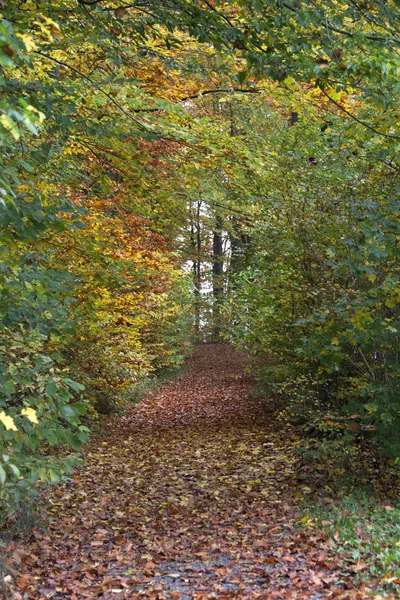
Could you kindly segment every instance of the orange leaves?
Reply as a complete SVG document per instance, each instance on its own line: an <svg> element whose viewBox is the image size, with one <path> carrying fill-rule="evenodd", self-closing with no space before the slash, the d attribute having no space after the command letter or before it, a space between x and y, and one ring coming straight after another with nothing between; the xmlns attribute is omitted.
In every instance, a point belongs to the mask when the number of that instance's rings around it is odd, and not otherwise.
<svg viewBox="0 0 400 600"><path fill-rule="evenodd" d="M181 292L184 278L175 264L176 258L171 255L171 242L154 229L154 223L138 214L131 208L128 190L121 186L112 198L102 195L86 198L80 193L73 192L75 204L84 206L87 211L82 217L86 228L78 232L66 232L58 243L60 261L65 263L70 272L79 279L80 285L76 292L79 303L74 306L74 313L80 325L73 343L74 360L90 401L99 411L107 411L131 395L138 381L156 369L176 361L181 349L177 336L182 335L178 322L189 308L184 306L187 296Z"/></svg>
<svg viewBox="0 0 400 600"><path fill-rule="evenodd" d="M114 12L116 17L119 18L123 18L128 12L126 8L122 6L117 8L116 8Z"/></svg>

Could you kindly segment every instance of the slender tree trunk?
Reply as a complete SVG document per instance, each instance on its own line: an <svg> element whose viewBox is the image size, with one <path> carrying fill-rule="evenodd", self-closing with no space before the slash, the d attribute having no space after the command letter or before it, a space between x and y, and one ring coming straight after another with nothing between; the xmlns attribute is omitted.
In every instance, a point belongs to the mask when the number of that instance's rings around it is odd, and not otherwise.
<svg viewBox="0 0 400 600"><path fill-rule="evenodd" d="M224 290L223 279L223 243L222 232L223 222L221 216L217 215L216 218L215 229L213 233L213 336L217 341L220 336L220 305Z"/></svg>
<svg viewBox="0 0 400 600"><path fill-rule="evenodd" d="M232 219L232 230L230 236L231 252L230 269L229 267L230 275L230 287L233 283L231 278L242 269L245 260L246 250L250 243L250 239L248 235L245 231L245 225L248 223L244 223L234 216ZM234 116L233 105L231 101L230 106L230 137L234 137L237 133L235 125Z"/></svg>
<svg viewBox="0 0 400 600"><path fill-rule="evenodd" d="M201 322L201 249L201 230L200 217L201 201L197 201L196 214L194 223L192 218L191 229L191 242L193 250L193 273L194 289L195 321L195 331L196 335L199 335Z"/></svg>
<svg viewBox="0 0 400 600"><path fill-rule="evenodd" d="M241 223L238 219L234 218L232 224L232 232L230 237L231 249L230 272L231 278L241 270L245 266L247 250L251 242L250 236L245 232L243 223Z"/></svg>

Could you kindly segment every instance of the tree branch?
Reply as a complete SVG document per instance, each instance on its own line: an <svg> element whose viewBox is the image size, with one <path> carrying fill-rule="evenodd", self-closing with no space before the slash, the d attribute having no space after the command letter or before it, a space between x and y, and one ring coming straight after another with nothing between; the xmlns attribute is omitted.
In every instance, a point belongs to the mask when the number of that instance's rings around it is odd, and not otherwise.
<svg viewBox="0 0 400 600"><path fill-rule="evenodd" d="M262 92L259 88L242 89L238 88L233 88L231 89L217 89L201 91L196 94L187 96L182 98L177 101L179 102L183 102L188 100L197 98L205 95L217 93L253 93L257 94Z"/></svg>
<svg viewBox="0 0 400 600"><path fill-rule="evenodd" d="M87 6L92 6L100 3L103 0L78 0L78 4L81 4Z"/></svg>
<svg viewBox="0 0 400 600"><path fill-rule="evenodd" d="M193 99L200 98L205 95L223 93L251 93L258 94L262 92L262 90L258 88L243 89L235 88L230 89L217 89L201 91L196 94L186 96L178 99L174 102L171 101L171 103L175 104L184 102ZM156 112L164 109L160 107L153 107L155 108L132 109L132 112L138 113L143 112Z"/></svg>
<svg viewBox="0 0 400 600"><path fill-rule="evenodd" d="M324 89L319 86L319 88L324 95L338 108L346 114L352 119L363 126L376 134L390 139L394 139L399 140L400 136L392 134L387 134L379 131L372 126L365 122L361 120L346 109L342 106L329 95Z"/></svg>
<svg viewBox="0 0 400 600"><path fill-rule="evenodd" d="M141 128L145 130L146 132L154 134L155 133L150 130L142 123L136 119L122 106L109 94L101 88L97 87L96 89L106 97L124 114ZM64 67L69 69L93 85L95 82L89 77L74 67L47 54L41 51L35 51L35 53L48 59Z"/></svg>
<svg viewBox="0 0 400 600"><path fill-rule="evenodd" d="M373 41L377 41L386 42L390 41L396 44L396 45L400 45L400 40L392 36L388 37L384 37L376 35L365 34L361 37ZM333 25L328 21L322 23L323 27L340 34L352 38L356 36L352 33L338 28ZM288 2L283 3L286 8L292 12L296 13L299 11Z"/></svg>

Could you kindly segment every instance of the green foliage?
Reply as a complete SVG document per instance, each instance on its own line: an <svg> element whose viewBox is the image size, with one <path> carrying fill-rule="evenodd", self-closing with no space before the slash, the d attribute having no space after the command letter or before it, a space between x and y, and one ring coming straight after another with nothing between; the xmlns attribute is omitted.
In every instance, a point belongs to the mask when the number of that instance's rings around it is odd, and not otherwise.
<svg viewBox="0 0 400 600"><path fill-rule="evenodd" d="M2 457L0 467L1 497L0 512L16 509L28 494L35 492L38 482L56 482L76 464L76 457L73 452L78 450L87 437L87 428L81 424L81 417L85 411L85 401L80 397L83 386L71 379L68 370L64 368L58 351L61 336L67 336L72 324L68 320L68 280L65 274L44 267L43 260L31 253L23 256L18 260L8 252L1 272L0 289L0 307L2 319L0 331L0 452ZM50 448L63 447L61 454L53 455Z"/></svg>
<svg viewBox="0 0 400 600"><path fill-rule="evenodd" d="M3 330L1 337L1 349L3 354L7 350L8 360L0 359L0 376L2 397L0 418L2 431L1 440L2 461L0 470L1 488L1 508L16 508L27 492L34 491L37 481L55 483L76 464L76 457L72 454L51 455L50 448L63 446L78 450L87 437L87 428L81 424L81 417L85 411L85 402L78 396L83 387L68 377L68 372L59 367L51 357L45 354L45 337L36 330L29 333L22 326L20 331Z"/></svg>
<svg viewBox="0 0 400 600"><path fill-rule="evenodd" d="M382 202L365 202L362 216L357 210L355 217L359 220L356 238L344 240L349 255L339 263L332 260L327 263L336 273L341 272L351 283L340 293L333 304L331 299L324 299L322 306L316 308L311 316L297 323L301 326L305 325L310 333L302 338L303 344L299 351L308 358L318 362L320 375L328 377L338 372L341 376L336 392L346 403L351 411L360 411L362 420L373 424L379 437L393 455L400 456L400 402L398 349L399 339L399 325L398 308L400 283L398 266L399 262L398 239L400 231L397 216L397 202L391 197ZM354 390L354 385L348 386L349 380L357 371L358 389Z"/></svg>
<svg viewBox="0 0 400 600"><path fill-rule="evenodd" d="M307 116L293 125L285 120L275 124L260 112L257 126L262 138L268 137L274 149L263 150L265 167L260 184L264 197L258 202L264 207L251 232L250 265L236 276L230 300L226 308L232 323L229 336L257 356L261 364L260 375L267 383L270 391L285 401L289 411L299 412L305 404L309 407L308 420L323 407L342 414L355 415L360 428L378 441L391 456L400 456L399 436L400 426L398 337L399 331L398 210L396 172L381 161L382 154L374 148L377 138L373 133L367 142L364 130L356 129L357 139L352 139L346 123L333 113L329 118L330 127L322 129L317 115L309 107ZM282 105L295 102L295 97L291 101L281 98ZM299 93L292 84L287 84L294 94Z"/></svg>
<svg viewBox="0 0 400 600"><path fill-rule="evenodd" d="M144 91L131 92L139 81L127 74L145 38L142 23L129 22L129 56L121 59L119 36L111 30L120 19L113 12L99 11L98 19L92 19L87 8L73 1L51 3L29 1L20 5L3 1L0 8L0 145L2 150L0 161L0 396L0 511L2 520L45 483L55 483L70 472L87 437L90 417L121 407L123 401L131 397L136 385L155 371L179 364L188 344L190 325L190 294L186 278L180 274L170 242L161 233L165 223L151 223L136 216L151 214L141 188L148 187L149 156L145 153L141 162L137 139L160 139L151 124L142 123L130 113L141 102L152 101ZM106 54L105 67L117 75L104 75L102 64ZM125 199L111 205L116 193ZM101 66L92 71L92 58ZM116 114L129 116L122 121Z"/></svg>
<svg viewBox="0 0 400 600"><path fill-rule="evenodd" d="M35 486L35 479L57 480L59 471L39 471L53 461L47 447L60 447L59 472L70 468L70 461L61 457L65 444L77 450L86 435L79 420L86 404L91 415L116 409L148 375L179 364L190 343L193 306L190 279L179 271L186 260L198 261L197 300L205 263L209 260L213 227L235 246L228 275L226 258L219 259L219 275L212 280L216 300L212 307L215 329L230 320L230 337L264 361L271 390L276 394L356 411L364 426L370 426L393 454L399 455L398 309L398 213L394 191L398 137L395 130L398 107L396 2L379 2L371 6L327 0L311 10L309 2L266 2L164 3L150 0L145 7L119 6L105 0L87 3L73 0L27 2L1 2L0 29L0 212L2 265L0 271L2 423L5 432L3 472L14 489ZM228 286L232 295L222 311L222 297ZM81 385L85 385L85 401L80 400ZM11 502L11 486L3 503Z"/></svg>

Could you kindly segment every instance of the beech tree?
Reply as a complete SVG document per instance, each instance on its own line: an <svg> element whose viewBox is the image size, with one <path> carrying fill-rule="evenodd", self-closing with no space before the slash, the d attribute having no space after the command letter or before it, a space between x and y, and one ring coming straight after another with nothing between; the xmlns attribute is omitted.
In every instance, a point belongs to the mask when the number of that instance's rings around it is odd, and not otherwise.
<svg viewBox="0 0 400 600"><path fill-rule="evenodd" d="M205 321L215 338L228 337L262 358L273 355L267 379L276 392L301 399L304 394L355 409L361 421L398 457L398 215L396 193L398 171L398 81L399 13L397 0L362 3L325 0L314 6L304 1L214 1L122 2L111 0L6 1L0 5L0 195L1 251L0 292L0 351L1 503L8 511L42 482L57 481L70 471L91 424L101 411L119 410L141 382L161 369L177 366L189 348L193 326L199 333ZM214 299L201 305L202 283L206 277ZM192 276L182 267L192 260ZM49 447L60 447L58 456Z"/></svg>

